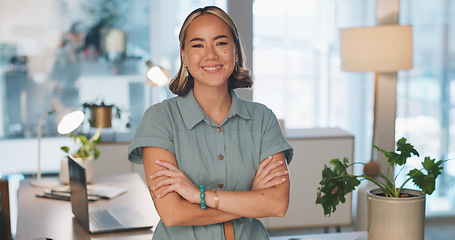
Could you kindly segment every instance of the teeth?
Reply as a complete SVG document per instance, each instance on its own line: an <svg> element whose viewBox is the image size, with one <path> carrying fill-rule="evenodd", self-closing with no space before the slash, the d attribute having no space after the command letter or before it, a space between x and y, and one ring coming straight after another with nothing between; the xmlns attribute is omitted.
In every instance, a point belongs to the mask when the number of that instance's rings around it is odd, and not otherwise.
<svg viewBox="0 0 455 240"><path fill-rule="evenodd" d="M209 70L215 70L219 68L221 68L221 66L216 66L218 67L204 67L204 69Z"/></svg>

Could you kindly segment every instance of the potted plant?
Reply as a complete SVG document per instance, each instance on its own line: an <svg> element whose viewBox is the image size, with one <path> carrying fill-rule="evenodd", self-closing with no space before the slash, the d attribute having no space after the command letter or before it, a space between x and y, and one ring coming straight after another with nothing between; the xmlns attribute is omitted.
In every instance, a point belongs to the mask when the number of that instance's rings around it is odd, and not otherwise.
<svg viewBox="0 0 455 240"><path fill-rule="evenodd" d="M114 104L107 105L103 100L99 102L100 101L96 101L90 102L86 102L82 104L84 115L88 109L90 112L90 118L89 122L91 127L100 128L111 128L111 123L112 117L121 120L123 112L121 108ZM130 127L130 122L128 121L125 125L126 129Z"/></svg>
<svg viewBox="0 0 455 240"><path fill-rule="evenodd" d="M101 128L98 128L95 134L89 139L86 135L82 134L76 134L73 132L67 135L72 138L73 138L75 143L78 147L75 151L70 151L70 146L62 146L61 149L64 152L72 155L77 162L86 168L86 178L88 183L90 183L94 176L94 164L93 160L97 160L100 155L100 151L97 145L102 141L100 133L101 133ZM64 184L69 184L68 161L67 157L63 157L61 163L61 167L59 176Z"/></svg>
<svg viewBox="0 0 455 240"><path fill-rule="evenodd" d="M421 169L414 168L407 173L405 181L399 185L397 182L397 176L403 170L408 159L413 155L419 157L419 154L412 144L406 142L407 138L402 138L397 141L397 152L388 152L374 145L373 148L384 154L387 161L388 167L385 173L378 171L376 168L365 163L356 162L349 164L347 157L341 161L338 159L333 159L329 162L335 167L332 169L325 164L322 174L322 179L318 188L316 203L322 205L324 212L326 216L336 211L336 206L340 203L345 203L345 195L352 192L363 180L371 181L379 188L368 191L368 228L369 240L382 239L423 239L424 235L425 201L425 196L434 192L436 183L436 179L441 173L443 160L436 161L427 156L421 161L422 167ZM358 175L348 173L347 169L356 164L365 165L374 171L371 173L366 173ZM411 181L421 190L404 189L404 186ZM393 171L398 166L402 167L398 174L393 176Z"/></svg>

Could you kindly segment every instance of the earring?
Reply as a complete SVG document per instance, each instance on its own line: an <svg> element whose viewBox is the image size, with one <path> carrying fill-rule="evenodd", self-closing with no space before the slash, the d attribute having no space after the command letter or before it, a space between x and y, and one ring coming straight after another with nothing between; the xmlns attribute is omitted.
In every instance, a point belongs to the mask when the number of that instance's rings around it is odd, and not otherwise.
<svg viewBox="0 0 455 240"><path fill-rule="evenodd" d="M187 77L189 76L189 74L187 70L187 65L184 65L185 71L184 72L184 76Z"/></svg>
<svg viewBox="0 0 455 240"><path fill-rule="evenodd" d="M236 60L235 67L234 71L237 72L238 70L239 62L237 61Z"/></svg>

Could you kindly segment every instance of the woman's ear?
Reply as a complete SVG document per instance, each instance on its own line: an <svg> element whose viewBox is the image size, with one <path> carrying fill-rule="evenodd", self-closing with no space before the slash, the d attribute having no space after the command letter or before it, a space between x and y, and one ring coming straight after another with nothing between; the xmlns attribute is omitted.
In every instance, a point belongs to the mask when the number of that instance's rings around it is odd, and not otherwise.
<svg viewBox="0 0 455 240"><path fill-rule="evenodd" d="M181 48L180 50L180 55L182 63L182 65L187 65L186 62L184 52Z"/></svg>

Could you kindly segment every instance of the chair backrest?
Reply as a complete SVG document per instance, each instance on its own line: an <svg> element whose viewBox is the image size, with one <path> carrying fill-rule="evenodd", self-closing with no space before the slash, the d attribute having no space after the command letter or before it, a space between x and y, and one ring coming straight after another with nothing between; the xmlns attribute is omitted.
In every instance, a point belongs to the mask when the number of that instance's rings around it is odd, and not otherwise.
<svg viewBox="0 0 455 240"><path fill-rule="evenodd" d="M9 192L8 179L0 179L0 240L12 240L11 228L10 215Z"/></svg>

